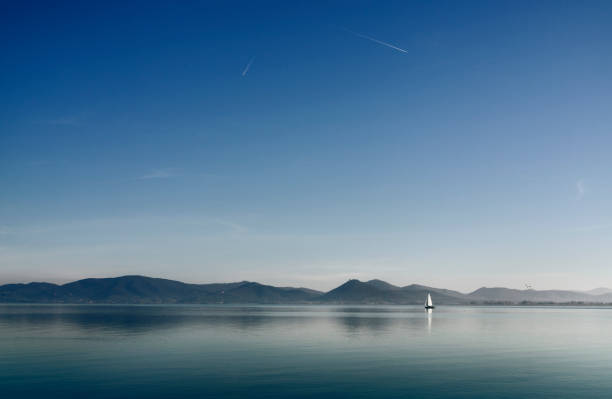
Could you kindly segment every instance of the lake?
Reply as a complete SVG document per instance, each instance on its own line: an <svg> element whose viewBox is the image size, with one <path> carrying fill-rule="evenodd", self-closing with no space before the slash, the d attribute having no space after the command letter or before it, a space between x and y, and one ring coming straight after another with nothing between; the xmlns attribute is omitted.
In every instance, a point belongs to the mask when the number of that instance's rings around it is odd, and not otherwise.
<svg viewBox="0 0 612 399"><path fill-rule="evenodd" d="M75 397L98 398L219 398L329 397L336 398L520 398L612 398L612 308L502 307L438 307L430 315L419 306L248 306L154 305L150 306L94 305L0 305L0 391L3 398Z"/></svg>

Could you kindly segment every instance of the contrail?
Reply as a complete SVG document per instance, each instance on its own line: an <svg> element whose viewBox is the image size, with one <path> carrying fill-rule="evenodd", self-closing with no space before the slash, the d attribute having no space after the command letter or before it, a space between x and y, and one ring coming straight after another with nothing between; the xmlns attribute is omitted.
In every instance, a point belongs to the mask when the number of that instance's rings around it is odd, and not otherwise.
<svg viewBox="0 0 612 399"><path fill-rule="evenodd" d="M244 69L242 73L243 78L248 72L255 58L256 57L252 57Z"/></svg>
<svg viewBox="0 0 612 399"><path fill-rule="evenodd" d="M345 28L344 30L345 30L350 33L357 36L371 41L385 46L396 50L404 53L408 53L408 51L406 50L393 45L379 40L369 36L356 32L350 30Z"/></svg>

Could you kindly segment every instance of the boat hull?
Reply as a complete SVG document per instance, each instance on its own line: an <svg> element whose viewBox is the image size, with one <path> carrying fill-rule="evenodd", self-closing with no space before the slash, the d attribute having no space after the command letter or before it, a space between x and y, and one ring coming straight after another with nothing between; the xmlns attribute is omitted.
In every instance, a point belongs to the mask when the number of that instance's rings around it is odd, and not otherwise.
<svg viewBox="0 0 612 399"><path fill-rule="evenodd" d="M425 309L433 309L436 307L434 306L425 306Z"/></svg>

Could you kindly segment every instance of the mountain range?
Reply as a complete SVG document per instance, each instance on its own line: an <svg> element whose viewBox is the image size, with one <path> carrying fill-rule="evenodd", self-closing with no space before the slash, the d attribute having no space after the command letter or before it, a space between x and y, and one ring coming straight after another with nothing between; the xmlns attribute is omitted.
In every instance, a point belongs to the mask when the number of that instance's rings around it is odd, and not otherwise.
<svg viewBox="0 0 612 399"><path fill-rule="evenodd" d="M429 292L437 305L487 304L588 303L612 303L612 291L603 287L584 292L557 290L520 290L498 287L492 288L482 287L471 293L467 294L456 291L413 284L401 287L379 280L372 280L365 282L353 279L328 292L323 292L306 288L278 287L247 281L230 283L192 284L171 280L141 276L124 276L111 278L89 278L61 285L41 282L34 282L26 284L8 284L0 286L0 303L105 303L150 304L162 303L175 304L348 304L422 304Z"/></svg>

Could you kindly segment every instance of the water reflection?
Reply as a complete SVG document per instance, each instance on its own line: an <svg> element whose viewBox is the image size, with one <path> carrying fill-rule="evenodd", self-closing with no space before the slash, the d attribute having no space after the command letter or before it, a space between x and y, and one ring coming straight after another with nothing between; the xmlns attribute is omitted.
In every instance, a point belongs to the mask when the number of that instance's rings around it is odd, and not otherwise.
<svg viewBox="0 0 612 399"><path fill-rule="evenodd" d="M138 398L175 397L387 397L500 397L499 392L508 393L503 397L608 398L612 388L610 359L612 352L607 331L612 330L612 311L604 309L503 308L442 307L426 313L421 306L345 306L8 306L0 305L0 386L5 397L64 397L117 398L129 396Z"/></svg>
<svg viewBox="0 0 612 399"><path fill-rule="evenodd" d="M296 330L304 332L339 329L348 335L357 335L364 333L377 335L404 328L410 331L418 330L422 314L417 308L403 307L370 307L316 306L206 306L154 305L148 306L92 305L0 305L0 326L29 333L57 331L63 329L68 329L81 334L103 333L126 334L145 334L160 330L192 328L200 330L221 329L254 333L265 330Z"/></svg>
<svg viewBox="0 0 612 399"><path fill-rule="evenodd" d="M294 336L312 336L355 337L366 335L377 337L394 336L400 339L410 336L435 335L440 339L463 339L470 343L479 337L512 336L514 341L529 336L533 340L550 334L552 328L558 337L582 342L587 337L597 332L599 327L593 330L593 320L603 323L612 322L611 311L604 309L507 308L442 307L435 310L435 316L431 310L425 311L419 306L249 306L215 306L181 305L162 306L46 305L0 305L0 329L17 334L65 334L68 330L77 335L105 334L122 335L145 335L159 332L168 335L175 331L190 330L203 333L209 331L224 334ZM572 323L568 326L567 317L571 313ZM436 318L436 330L433 330L433 317Z"/></svg>
<svg viewBox="0 0 612 399"><path fill-rule="evenodd" d="M374 334L379 334L389 329L389 328L393 323L397 323L399 321L388 318L374 317L339 316L333 319L336 321L343 327L348 334L359 334L368 331Z"/></svg>

